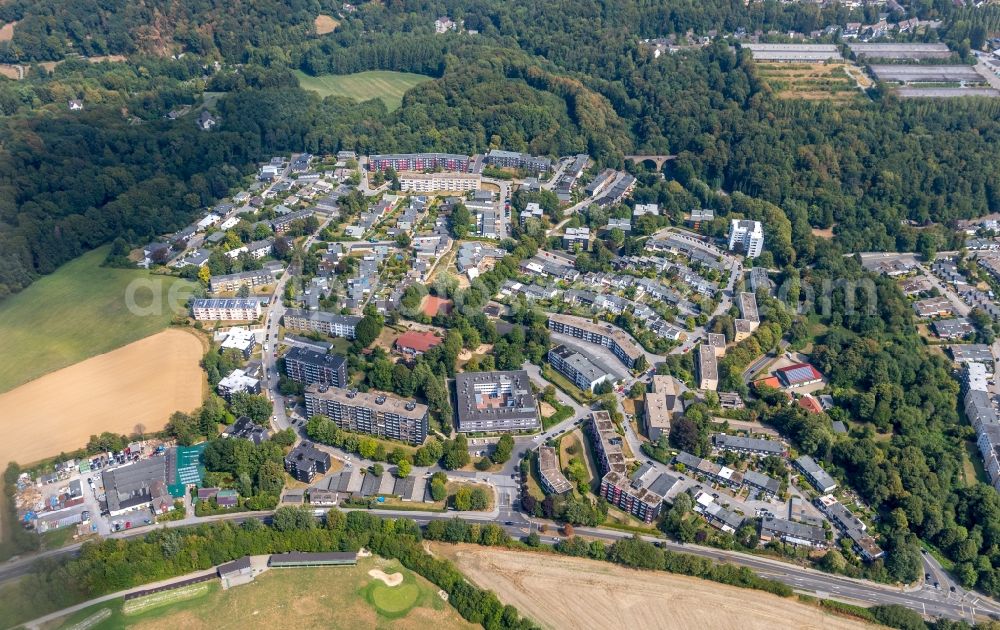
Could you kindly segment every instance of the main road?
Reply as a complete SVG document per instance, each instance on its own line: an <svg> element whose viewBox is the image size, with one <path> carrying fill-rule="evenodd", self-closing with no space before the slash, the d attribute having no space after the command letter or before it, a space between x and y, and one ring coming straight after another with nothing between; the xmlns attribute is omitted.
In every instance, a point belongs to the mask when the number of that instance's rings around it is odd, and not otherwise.
<svg viewBox="0 0 1000 630"><path fill-rule="evenodd" d="M831 599L866 605L898 604L928 616L973 621L976 615L1000 618L1000 605L982 595L956 587L955 592L926 585L915 587L896 587L830 574L764 557L745 553L667 541L653 536L641 537L670 550L750 568L763 577L787 584L797 591ZM539 519L528 519L499 505L493 512L442 512L371 510L377 515L393 518L409 518L423 526L432 521L459 517L470 522L499 523L512 537L522 537L544 525L555 531L556 524ZM78 553L81 542L63 548L8 562L0 567L0 582L28 574L35 562L43 558L55 559ZM273 512L253 512L189 518L162 524L162 528L174 528L206 523L226 521L239 523L253 518L268 523ZM633 533L604 528L577 527L576 534L610 541L633 537ZM142 535L149 532L150 528L115 533L110 538L124 538ZM555 542L556 536L543 536L543 542ZM349 507L342 511L356 511Z"/></svg>

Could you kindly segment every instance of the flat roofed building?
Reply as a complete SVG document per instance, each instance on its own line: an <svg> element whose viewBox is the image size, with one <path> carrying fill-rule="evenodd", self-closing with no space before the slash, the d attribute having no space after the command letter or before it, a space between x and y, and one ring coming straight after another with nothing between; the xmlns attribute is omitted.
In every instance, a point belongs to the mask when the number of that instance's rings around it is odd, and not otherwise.
<svg viewBox="0 0 1000 630"><path fill-rule="evenodd" d="M605 323L595 323L591 320L580 317L553 313L549 315L548 324L550 329L554 332L567 335L609 348L628 368L634 368L639 358L645 355L629 334L615 326Z"/></svg>
<svg viewBox="0 0 1000 630"><path fill-rule="evenodd" d="M614 424L607 411L595 411L591 413L589 421L586 426L591 437L597 456L597 465L602 476L611 471L616 471L622 474L626 474L627 468L625 458L622 448L622 437L616 433Z"/></svg>
<svg viewBox="0 0 1000 630"><path fill-rule="evenodd" d="M434 192L464 192L478 190L481 185L481 175L468 173L454 173L448 172L430 173L404 172L399 174L400 189L405 192L429 193Z"/></svg>
<svg viewBox="0 0 1000 630"><path fill-rule="evenodd" d="M569 379L575 385L582 390L592 392L597 385L603 382L610 382L614 378L598 367L587 357L563 345L559 345L548 352L548 360L555 370Z"/></svg>
<svg viewBox="0 0 1000 630"><path fill-rule="evenodd" d="M397 172L408 171L420 171L441 170L465 172L469 170L469 156L463 155L440 153L421 153L419 154L395 154L373 155L369 157L368 166L370 171L384 171L391 168Z"/></svg>
<svg viewBox="0 0 1000 630"><path fill-rule="evenodd" d="M665 496L680 481L675 477L661 473L648 463L641 466L630 476L615 470L609 471L601 480L600 494L613 505L647 523L653 522L660 514Z"/></svg>
<svg viewBox="0 0 1000 630"><path fill-rule="evenodd" d="M194 318L199 321L255 321L261 316L261 306L259 300L247 299L220 299L200 298L192 300L192 313Z"/></svg>
<svg viewBox="0 0 1000 630"><path fill-rule="evenodd" d="M760 535L761 541L765 543L775 539L791 544L817 548L823 548L827 546L826 534L823 528L815 526L772 517L764 517L761 522Z"/></svg>
<svg viewBox="0 0 1000 630"><path fill-rule="evenodd" d="M229 374L220 380L217 386L217 392L227 401L231 401L232 395L236 393L241 393L260 394L260 380L246 374L244 370L240 369L235 369Z"/></svg>
<svg viewBox="0 0 1000 630"><path fill-rule="evenodd" d="M803 455L794 461L795 466L802 472L810 483L819 491L825 493L831 492L838 487L837 482L821 467L817 464L813 458L807 455Z"/></svg>
<svg viewBox="0 0 1000 630"><path fill-rule="evenodd" d="M268 561L268 567L275 568L315 567L330 566L351 566L357 564L357 552L288 552L279 554L272 554Z"/></svg>
<svg viewBox="0 0 1000 630"><path fill-rule="evenodd" d="M733 219L731 223L728 248L732 251L736 250L740 250L749 258L754 258L760 255L763 250L764 240L764 234L760 221L743 220Z"/></svg>
<svg viewBox="0 0 1000 630"><path fill-rule="evenodd" d="M479 372L465 372L455 375L456 409L459 432L493 432L534 430L540 427L537 405L527 372L523 370L509 371Z"/></svg>
<svg viewBox="0 0 1000 630"><path fill-rule="evenodd" d="M248 358L256 345L256 338L254 333L247 328L235 327L229 330L220 346L223 351L228 350L236 350L241 353L244 358Z"/></svg>
<svg viewBox="0 0 1000 630"><path fill-rule="evenodd" d="M362 318L357 316L349 316L319 311L309 311L298 309L287 309L283 318L286 328L317 332L331 336L351 339L355 338L355 328Z"/></svg>
<svg viewBox="0 0 1000 630"><path fill-rule="evenodd" d="M699 389L704 390L716 391L718 387L718 368L716 355L713 349L706 344L700 344L697 349L698 355L698 365Z"/></svg>
<svg viewBox="0 0 1000 630"><path fill-rule="evenodd" d="M973 362L984 363L988 362L992 363L994 360L990 347L984 344L958 344L949 346L951 352L954 360L959 363L966 363Z"/></svg>
<svg viewBox="0 0 1000 630"><path fill-rule="evenodd" d="M339 387L346 387L348 383L346 360L343 356L326 354L300 347L293 347L284 357L286 376L297 382L307 384L317 383Z"/></svg>
<svg viewBox="0 0 1000 630"><path fill-rule="evenodd" d="M723 357L726 352L726 342L725 335L720 333L708 333L707 338L707 343L712 349L716 357Z"/></svg>
<svg viewBox="0 0 1000 630"><path fill-rule="evenodd" d="M318 449L309 442L302 442L291 451L284 459L285 470L293 477L299 481L309 483L318 474L323 474L329 470L331 462L331 456L327 453Z"/></svg>
<svg viewBox="0 0 1000 630"><path fill-rule="evenodd" d="M325 415L335 422L341 429L394 439L414 444L422 444L426 438L428 430L428 406L378 391L361 392L318 384L310 384L305 391L305 404L308 416L320 414Z"/></svg>
<svg viewBox="0 0 1000 630"><path fill-rule="evenodd" d="M654 375L652 381L652 391L645 393L644 418L646 433L650 440L657 441L662 437L669 435L670 428L673 415L683 413L683 405L677 381L672 376L664 375Z"/></svg>
<svg viewBox="0 0 1000 630"><path fill-rule="evenodd" d="M210 277L209 283L211 292L233 291L237 291L240 287L245 286L252 288L260 286L265 286L274 283L274 275L269 270L257 270L216 276Z"/></svg>
<svg viewBox="0 0 1000 630"><path fill-rule="evenodd" d="M743 453L767 456L771 455L776 456L783 456L786 450L783 444L774 440L736 436L721 433L713 435L713 443L719 449Z"/></svg>
<svg viewBox="0 0 1000 630"><path fill-rule="evenodd" d="M540 446L538 450L538 459L539 475L542 487L548 494L563 494L572 490L572 485L566 478L560 469L559 462L559 458L555 448L547 446Z"/></svg>
<svg viewBox="0 0 1000 630"><path fill-rule="evenodd" d="M755 293L741 292L738 299L739 310L742 318L747 320L754 324L759 324L759 317Z"/></svg>
<svg viewBox="0 0 1000 630"><path fill-rule="evenodd" d="M484 159L486 163L492 166L512 168L535 172L545 172L551 169L551 159L544 157L536 157L529 154L502 150L494 149L487 153Z"/></svg>
<svg viewBox="0 0 1000 630"><path fill-rule="evenodd" d="M930 58L943 59L950 58L953 53L945 43L902 43L898 42L884 43L848 42L848 46L852 53L860 57L891 59L926 59Z"/></svg>
<svg viewBox="0 0 1000 630"><path fill-rule="evenodd" d="M738 343L750 337L758 326L749 320L740 318L735 320L734 321L734 341Z"/></svg>

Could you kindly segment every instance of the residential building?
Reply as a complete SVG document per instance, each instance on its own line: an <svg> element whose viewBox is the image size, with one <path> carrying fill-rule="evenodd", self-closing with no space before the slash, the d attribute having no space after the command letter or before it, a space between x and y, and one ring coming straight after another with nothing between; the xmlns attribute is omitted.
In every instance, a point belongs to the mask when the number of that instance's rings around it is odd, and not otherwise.
<svg viewBox="0 0 1000 630"><path fill-rule="evenodd" d="M825 494L831 492L838 487L837 482L821 467L817 464L813 458L807 455L803 455L794 461L795 466L801 471L809 482L819 491Z"/></svg>
<svg viewBox="0 0 1000 630"><path fill-rule="evenodd" d="M247 328L239 327L233 327L227 332L225 338L220 345L221 351L234 350L240 352L244 359L248 359L256 345L256 338L254 333Z"/></svg>
<svg viewBox="0 0 1000 630"><path fill-rule="evenodd" d="M869 562L884 556L884 552L876 543L874 538L867 533L867 525L858 518L832 495L826 495L818 498L815 502L818 508L824 512L843 534L851 540L854 548Z"/></svg>
<svg viewBox="0 0 1000 630"><path fill-rule="evenodd" d="M953 307L950 301L947 297L941 296L940 297L928 298L916 301L912 305L918 318L946 317L954 314Z"/></svg>
<svg viewBox="0 0 1000 630"><path fill-rule="evenodd" d="M567 249L572 249L575 245L579 244L581 249L585 251L589 249L589 244L591 235L589 227L577 227L575 228L567 228L563 236L562 241L563 246Z"/></svg>
<svg viewBox="0 0 1000 630"><path fill-rule="evenodd" d="M643 416L647 437L654 442L661 438L669 435L672 417L683 413L684 408L682 399L680 395L680 385L674 377L667 375L653 375L652 380L652 391L645 393L644 412Z"/></svg>
<svg viewBox="0 0 1000 630"><path fill-rule="evenodd" d="M240 287L245 286L252 288L260 286L265 286L274 283L274 275L265 269L245 272L215 276L210 278L209 284L211 292L237 291Z"/></svg>
<svg viewBox="0 0 1000 630"><path fill-rule="evenodd" d="M938 320L933 323L934 331L941 339L958 339L970 336L975 333L975 328L971 321L963 317L944 320Z"/></svg>
<svg viewBox="0 0 1000 630"><path fill-rule="evenodd" d="M743 524L744 520L743 516L731 510L725 508L715 501L714 497L706 492L699 491L695 496L694 505L695 512L703 516L709 524L724 532L732 534Z"/></svg>
<svg viewBox="0 0 1000 630"><path fill-rule="evenodd" d="M459 373L455 376L457 427L458 432L487 432L528 431L538 429L540 425L537 405L527 372L522 370L514 371L472 372Z"/></svg>
<svg viewBox="0 0 1000 630"><path fill-rule="evenodd" d="M704 390L717 391L719 381L717 360L715 352L711 347L706 344L702 344L697 347L698 357L698 367L699 389Z"/></svg>
<svg viewBox="0 0 1000 630"><path fill-rule="evenodd" d="M731 223L728 246L730 251L740 250L749 258L755 258L763 252L764 236L762 227L760 221L741 220L733 219Z"/></svg>
<svg viewBox="0 0 1000 630"><path fill-rule="evenodd" d="M192 300L192 314L195 319L201 321L255 321L261 316L261 305L259 301L254 299L212 299L200 298Z"/></svg>
<svg viewBox="0 0 1000 630"><path fill-rule="evenodd" d="M446 172L428 173L404 172L399 174L400 188L403 192L431 193L436 192L465 192L479 189L481 185L481 178L480 174Z"/></svg>
<svg viewBox="0 0 1000 630"><path fill-rule="evenodd" d="M428 406L376 391L362 392L317 384L308 385L305 391L305 404L308 416L320 414L325 415L335 422L341 429L394 439L414 444L422 444L426 437L428 429Z"/></svg>
<svg viewBox="0 0 1000 630"><path fill-rule="evenodd" d="M272 253L274 241L271 239L263 239L265 240L253 241L247 245L247 252L250 257L254 259L260 259L264 258Z"/></svg>
<svg viewBox="0 0 1000 630"><path fill-rule="evenodd" d="M754 294L761 290L771 296L774 292L775 286L774 282L770 280L767 269L762 267L752 267L750 271L749 278L751 290Z"/></svg>
<svg viewBox="0 0 1000 630"><path fill-rule="evenodd" d="M765 543L775 539L786 543L814 548L823 548L827 546L826 534L822 527L815 526L772 517L764 517L761 522L760 535L761 541Z"/></svg>
<svg viewBox="0 0 1000 630"><path fill-rule="evenodd" d="M599 172L595 177L585 188L586 194L591 197L596 197L605 191L615 180L617 172L613 169L607 168Z"/></svg>
<svg viewBox="0 0 1000 630"><path fill-rule="evenodd" d="M536 157L529 154L493 149L486 154L485 159L486 164L493 166L504 168L513 168L536 173L546 172L551 169L551 159L544 157Z"/></svg>
<svg viewBox="0 0 1000 630"><path fill-rule="evenodd" d="M270 431L265 427L257 424L250 418L246 416L241 416L233 424L228 426L222 433L222 437L229 438L245 439L258 445L270 438Z"/></svg>
<svg viewBox="0 0 1000 630"><path fill-rule="evenodd" d="M317 332L331 336L351 339L355 338L355 328L362 318L357 316L343 315L319 311L309 311L298 309L287 309L283 319L285 327L291 329Z"/></svg>
<svg viewBox="0 0 1000 630"><path fill-rule="evenodd" d="M443 342L443 339L430 332L426 332L409 330L398 337L394 344L395 349L402 354L413 357L422 355L430 349L439 345Z"/></svg>
<svg viewBox="0 0 1000 630"><path fill-rule="evenodd" d="M821 382L823 377L812 365L805 363L798 363L774 371L784 387L791 388L803 387Z"/></svg>
<svg viewBox="0 0 1000 630"><path fill-rule="evenodd" d="M541 221L544 216L544 212L539 203L535 202L528 202L524 209L520 214L519 219L520 225L525 226L528 219L533 218Z"/></svg>
<svg viewBox="0 0 1000 630"><path fill-rule="evenodd" d="M725 335L720 333L707 333L707 344L713 351L717 358L725 356L727 347Z"/></svg>
<svg viewBox="0 0 1000 630"><path fill-rule="evenodd" d="M674 457L675 466L680 463L690 474L703 476L715 483L719 483L735 489L740 488L744 482L743 473L682 451Z"/></svg>
<svg viewBox="0 0 1000 630"><path fill-rule="evenodd" d="M648 523L653 521L659 516L665 496L678 481L674 476L660 473L649 464L643 465L629 477L624 454L622 450L622 438L617 432L609 414L605 411L592 412L589 421L586 426L593 442L599 471L602 476L600 490L600 495L617 507Z"/></svg>
<svg viewBox="0 0 1000 630"><path fill-rule="evenodd" d="M538 448L538 463L539 477L543 490L548 494L563 494L568 492L572 489L572 485L566 478L560 469L559 462L559 458L555 448L543 445Z"/></svg>
<svg viewBox="0 0 1000 630"><path fill-rule="evenodd" d="M566 377L575 385L582 390L592 392L597 385L603 382L610 382L614 380L612 376L594 364L590 358L563 345L559 345L549 351L548 356L549 362L555 370Z"/></svg>
<svg viewBox="0 0 1000 630"><path fill-rule="evenodd" d="M660 213L659 204L651 203L649 204L636 204L633 213L633 218L646 215L658 216Z"/></svg>
<svg viewBox="0 0 1000 630"><path fill-rule="evenodd" d="M403 154L373 155L369 157L368 166L370 171L384 171L391 168L397 172L410 171L429 171L436 170L466 172L469 170L469 156L452 154L436 153L422 153L420 154Z"/></svg>
<svg viewBox="0 0 1000 630"><path fill-rule="evenodd" d="M285 470L296 480L309 484L317 474L324 474L329 470L331 463L331 456L327 453L318 449L309 442L302 442L291 451L284 459Z"/></svg>
<svg viewBox="0 0 1000 630"><path fill-rule="evenodd" d="M244 370L240 369L235 369L229 374L220 380L217 386L217 393L227 401L230 401L233 394L238 393L260 394L260 380L246 374Z"/></svg>
<svg viewBox="0 0 1000 630"><path fill-rule="evenodd" d="M306 219L314 214L314 210L310 209L305 209L298 211L289 213L271 220L270 224L274 232L279 235L287 231L291 226L293 222Z"/></svg>
<svg viewBox="0 0 1000 630"><path fill-rule="evenodd" d="M349 385L345 358L341 356L322 353L301 347L294 347L284 356L285 372L287 377L297 382L308 384L318 383L343 388Z"/></svg>
<svg viewBox="0 0 1000 630"><path fill-rule="evenodd" d="M634 369L640 358L644 358L645 354L628 333L613 325L606 323L597 323L585 318L568 315L551 313L548 320L548 326L555 333L568 335L598 345L608 348L630 369Z"/></svg>
<svg viewBox="0 0 1000 630"><path fill-rule="evenodd" d="M780 441L737 436L720 433L713 435L713 443L716 448L741 453L764 456L783 456L786 451L785 447Z"/></svg>
<svg viewBox="0 0 1000 630"><path fill-rule="evenodd" d="M780 491L781 484L778 480L753 470L747 470L743 475L744 484L759 492L765 499L770 499L776 496Z"/></svg>

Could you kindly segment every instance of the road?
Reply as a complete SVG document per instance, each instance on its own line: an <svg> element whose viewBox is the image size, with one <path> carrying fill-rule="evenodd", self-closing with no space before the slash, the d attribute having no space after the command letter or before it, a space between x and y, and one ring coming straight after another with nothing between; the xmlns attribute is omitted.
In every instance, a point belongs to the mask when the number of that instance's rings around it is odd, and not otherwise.
<svg viewBox="0 0 1000 630"><path fill-rule="evenodd" d="M939 293L947 298L955 311L956 315L964 317L968 316L971 311L971 307L964 302L953 289L921 264L918 264L918 267L925 277L929 280L933 287L937 289Z"/></svg>
<svg viewBox="0 0 1000 630"><path fill-rule="evenodd" d="M898 604L928 615L973 621L975 614L1000 616L1000 605L978 594L957 587L954 593L945 588L936 589L928 585L908 588L896 587L830 574L768 558L734 551L677 543L649 536L642 536L645 540L659 544L669 550L748 567L762 576L787 584L798 591L836 600L869 605L882 604ZM392 518L409 518L423 526L433 520L451 519L457 516L471 522L500 523L511 536L522 537L544 525L556 532L555 524L539 519L528 519L501 506L492 513L475 513L372 510L376 515ZM0 567L0 582L29 573L34 562L43 557L54 558L75 554L80 548L80 543L25 559L11 561ZM214 521L228 521L237 523L254 518L268 523L272 512L257 512L219 515L212 517L187 519L163 524L163 528L173 528ZM631 537L632 533L602 528L577 527L575 533L610 541ZM145 528L116 534L112 538L124 538L142 535L152 530ZM348 507L342 511L356 511Z"/></svg>

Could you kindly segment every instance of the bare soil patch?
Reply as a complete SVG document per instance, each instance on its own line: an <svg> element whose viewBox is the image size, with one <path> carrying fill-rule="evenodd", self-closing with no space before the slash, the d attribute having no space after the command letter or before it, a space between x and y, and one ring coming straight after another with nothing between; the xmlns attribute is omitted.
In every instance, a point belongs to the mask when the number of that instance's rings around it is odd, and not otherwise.
<svg viewBox="0 0 1000 630"><path fill-rule="evenodd" d="M8 41L12 40L15 26L16 26L17 22L5 23L0 29L0 42Z"/></svg>
<svg viewBox="0 0 1000 630"><path fill-rule="evenodd" d="M832 227L830 228L822 229L816 228L812 228L811 233L815 236L821 238L828 239L832 239L834 235Z"/></svg>
<svg viewBox="0 0 1000 630"><path fill-rule="evenodd" d="M340 25L339 21L328 15L321 14L315 18L314 23L317 35L324 35L332 32Z"/></svg>
<svg viewBox="0 0 1000 630"><path fill-rule="evenodd" d="M379 569L372 569L367 573L372 577L383 582L387 587L395 587L402 583L404 577L402 573L396 572L391 574L387 574Z"/></svg>
<svg viewBox="0 0 1000 630"><path fill-rule="evenodd" d="M674 629L711 628L718 630L769 630L776 628L851 630L874 627L860 621L838 617L796 601L769 594L666 573L638 571L603 562L545 554L507 551L464 545L432 544L433 551L454 561L462 572L475 584L494 591L505 604L510 604L545 628L620 628L668 630Z"/></svg>
<svg viewBox="0 0 1000 630"><path fill-rule="evenodd" d="M203 353L203 342L193 333L178 329L168 329L154 335L41 377L0 395L0 424L5 438L0 441L0 466L12 460L27 464L50 456L84 447L90 435L106 431L131 435L140 424L147 431L161 430L173 411L190 412L202 403L205 375L198 365Z"/></svg>
<svg viewBox="0 0 1000 630"><path fill-rule="evenodd" d="M0 64L0 76L15 80L21 79L21 72L17 66L12 64Z"/></svg>

